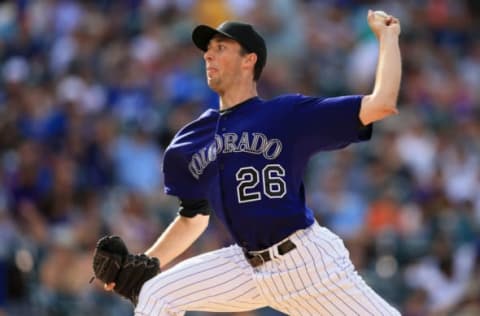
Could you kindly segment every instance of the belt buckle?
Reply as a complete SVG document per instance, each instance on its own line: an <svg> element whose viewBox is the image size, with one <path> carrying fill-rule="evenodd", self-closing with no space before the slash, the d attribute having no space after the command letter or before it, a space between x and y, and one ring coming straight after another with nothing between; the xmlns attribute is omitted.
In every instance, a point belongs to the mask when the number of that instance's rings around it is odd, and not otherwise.
<svg viewBox="0 0 480 316"><path fill-rule="evenodd" d="M255 259L258 257L260 260L261 261L257 264L253 266L253 264L251 265L254 267L256 267L264 265L266 262L264 258L262 257L261 253L249 253L247 254L251 256L251 259L248 261L251 261L253 263L254 259L255 261L259 262L256 260Z"/></svg>
<svg viewBox="0 0 480 316"><path fill-rule="evenodd" d="M261 264L259 265L263 265L265 264L265 260L261 254L262 253L258 253L254 254L254 257L259 257L261 261Z"/></svg>

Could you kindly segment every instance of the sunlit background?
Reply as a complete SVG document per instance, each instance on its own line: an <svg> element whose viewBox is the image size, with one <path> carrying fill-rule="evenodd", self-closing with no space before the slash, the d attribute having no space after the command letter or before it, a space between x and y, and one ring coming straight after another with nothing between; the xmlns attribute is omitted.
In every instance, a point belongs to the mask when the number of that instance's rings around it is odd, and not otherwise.
<svg viewBox="0 0 480 316"><path fill-rule="evenodd" d="M98 238L108 233L123 236L132 252L143 252L159 235L177 212L177 201L163 194L161 165L163 152L176 130L206 109L217 106L217 97L206 86L201 52L191 43L190 32L198 22L215 26L228 18L253 23L268 41L269 60L258 87L262 98L293 92L326 96L370 93L377 59L377 43L365 20L368 8L385 10L401 19L402 28L403 79L399 103L400 114L375 125L373 141L333 153L323 153L313 158L306 175L307 199L319 222L340 235L350 250L352 260L365 280L404 315L480 315L480 262L479 258L480 190L480 1L436 0L379 1L207 0L100 0L96 1L38 0L0 1L0 315L28 316L133 315L130 303L102 290L100 282L90 285L92 252ZM224 229L214 218L210 228L183 258L226 245L231 242ZM268 309L235 316L272 316L280 313ZM191 312L186 315L210 315ZM301 126L284 126L290 130Z"/></svg>

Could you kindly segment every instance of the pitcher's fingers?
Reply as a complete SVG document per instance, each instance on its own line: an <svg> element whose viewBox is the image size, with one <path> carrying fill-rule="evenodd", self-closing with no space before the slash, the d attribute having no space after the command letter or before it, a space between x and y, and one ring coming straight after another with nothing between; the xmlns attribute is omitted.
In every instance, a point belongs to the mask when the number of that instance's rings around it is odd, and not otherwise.
<svg viewBox="0 0 480 316"><path fill-rule="evenodd" d="M392 23L399 23L399 19L395 17L392 17Z"/></svg>
<svg viewBox="0 0 480 316"><path fill-rule="evenodd" d="M387 15L389 16L385 18L385 23L386 25L390 25L393 21L394 20L393 16L389 15Z"/></svg>

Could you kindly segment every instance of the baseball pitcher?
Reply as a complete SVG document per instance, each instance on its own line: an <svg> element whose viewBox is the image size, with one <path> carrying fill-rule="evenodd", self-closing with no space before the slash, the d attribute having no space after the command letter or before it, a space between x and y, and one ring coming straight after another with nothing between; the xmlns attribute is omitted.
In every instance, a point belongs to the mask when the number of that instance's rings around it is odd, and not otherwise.
<svg viewBox="0 0 480 316"><path fill-rule="evenodd" d="M104 282L107 290L112 290L134 302L136 316L184 315L186 311L234 312L253 310L268 306L289 315L400 315L397 311L369 287L355 271L346 248L338 236L316 222L310 209L306 206L302 176L309 159L314 153L343 148L349 144L371 139L372 123L397 113L396 105L401 75L401 59L399 45L400 25L398 19L390 15L368 11L367 22L379 41L379 54L375 84L371 94L323 98L289 93L269 100L259 98L256 86L267 60L267 49L263 38L251 25L238 22L226 22L215 28L204 25L197 26L192 33L193 42L203 53L208 85L220 96L220 110L208 110L178 132L165 152L164 162L165 192L181 200L178 215L150 249L140 255L131 254L118 236L106 236L99 241L94 257L95 276ZM205 230L213 210L228 229L235 241L234 245L190 258L163 272L159 269L184 252Z"/></svg>

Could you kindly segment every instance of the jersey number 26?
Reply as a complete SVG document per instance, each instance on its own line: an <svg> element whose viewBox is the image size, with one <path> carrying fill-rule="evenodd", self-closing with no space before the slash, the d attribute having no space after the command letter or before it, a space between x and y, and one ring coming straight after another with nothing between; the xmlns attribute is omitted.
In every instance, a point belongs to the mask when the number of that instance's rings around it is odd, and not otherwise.
<svg viewBox="0 0 480 316"><path fill-rule="evenodd" d="M283 178L285 175L285 170L280 164L268 164L260 171L251 166L240 168L236 173L236 180L239 181L237 188L237 197L239 203L246 203L261 200L262 197L261 190L265 196L271 199L276 199L281 198L287 193L286 184ZM262 188L258 187L260 182L262 182Z"/></svg>

